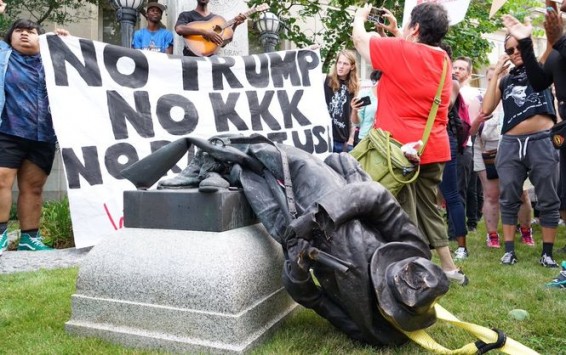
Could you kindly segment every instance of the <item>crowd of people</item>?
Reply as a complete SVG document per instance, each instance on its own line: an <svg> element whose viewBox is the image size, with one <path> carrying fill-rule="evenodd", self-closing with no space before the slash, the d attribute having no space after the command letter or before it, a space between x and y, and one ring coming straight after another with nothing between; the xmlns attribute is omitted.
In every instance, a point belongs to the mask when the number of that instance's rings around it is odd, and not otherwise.
<svg viewBox="0 0 566 355"><path fill-rule="evenodd" d="M465 259L471 256L466 246L466 234L476 229L478 221L483 217L486 228L486 247L499 248L504 244L501 264L513 266L518 260L514 245L516 232L520 232L522 244L536 247L531 225L533 211L528 191L534 189L536 217L541 229L541 254L539 262L543 267L559 267L552 255L560 218L566 215L566 165L559 162L566 158L563 150L554 149L550 135L551 128L566 114L566 65L566 37L563 33L560 11L566 11L566 4L560 10L555 6L548 6L544 24L548 40L548 48L539 59L535 57L531 37L532 27L506 14L502 19L508 33L504 41L505 54L485 72L488 84L484 92L471 86L472 60L463 56L453 59L451 69L453 83L446 82L431 139L420 159L421 174L415 182L403 188L397 197L399 202L428 239L430 246L438 252L442 268L452 281L465 284L468 280L452 261ZM397 28L397 21L389 11L385 10L386 23L376 23L377 32L367 32L364 27L372 5L366 5L357 11L354 22L353 39L358 52L381 76L376 89L373 128L383 128L402 144L417 140L426 123L428 104L433 97L443 62L451 56L450 50L442 41L448 27L442 5L422 4L413 9L410 21L401 32ZM358 93L351 92L354 126L366 119L357 104ZM458 126L468 120L470 136L465 142L458 142ZM446 207L448 229L438 210L437 189ZM447 250L449 236L459 244L452 257ZM500 219L502 224L502 239L497 230ZM423 79L415 82L415 71ZM390 32L391 36L383 36L383 30ZM552 84L556 95L554 100Z"/></svg>
<svg viewBox="0 0 566 355"><path fill-rule="evenodd" d="M504 45L506 53L485 72L488 83L485 93L470 85L473 69L473 61L464 55L451 59L451 49L443 43L449 24L447 12L440 4L423 3L413 9L408 23L401 30L397 26L397 20L389 10L383 9L384 21L376 24L376 32L366 32L365 24L370 14L371 5L360 6L354 17L352 38L356 50L341 50L324 82L325 97L332 124L333 152L348 152L373 129L380 128L387 131L401 143L416 142L421 138L445 63L449 63L441 90L441 100L429 139L422 155L409 157L420 165L420 174L417 180L403 188L396 197L399 203L423 233L432 249L437 250L442 268L450 280L463 285L469 281L455 263L474 255L467 248L466 237L482 217L486 226L486 246L492 248L505 247L500 263L511 266L519 260L513 244L518 230L525 245L536 246L531 227L532 208L527 189L532 185L536 198L536 209L542 236L540 264L545 267L559 267L552 255L560 218L566 218L566 171L566 152L554 148L550 138L550 130L559 119L566 116L566 37L563 33L560 12L566 8L548 7L544 23L549 46L541 58L535 58L531 36L532 28L509 15L502 17L508 32ZM10 211L12 186L17 179L20 192L17 205L22 234L19 248L27 250L47 250L39 231L43 186L50 172L56 149L56 138L49 113L44 74L40 58L38 37L43 31L39 25L27 20L18 20L12 25L0 47L0 60L6 69L1 77L0 166L0 253L7 248L7 225ZM151 1L145 7L146 27L136 31L132 39L132 48L172 54L174 35L160 22L167 6ZM193 22L210 21L216 15L208 9L209 0L198 0L195 10L180 13L175 25L175 33L186 38L197 36L218 47L222 47L231 40L207 27L192 26ZM362 90L357 55L372 65L371 86ZM182 52L188 56L204 55L193 51L200 48L187 45ZM241 14L234 19L230 29L234 30L247 19ZM462 125L469 127L469 137L461 142ZM458 246L453 255L449 248L449 239L455 239ZM439 207L439 195L446 210L446 221ZM42 90L30 91L26 87L37 84ZM6 4L0 0L0 13L4 12ZM502 223L502 239L498 232L499 219ZM58 35L68 35L65 30L57 30ZM21 105L22 97L29 104ZM421 80L415 81L415 72Z"/></svg>
<svg viewBox="0 0 566 355"><path fill-rule="evenodd" d="M432 99L441 74L444 59L451 63L448 74L453 79L445 82L442 91L442 100L427 147L419 158L420 178L400 191L397 199L437 252L443 269L451 280L465 285L469 280L454 262L470 257L466 241L467 233L475 230L482 217L486 227L486 247L493 248L504 246L501 264L514 265L518 260L514 245L515 233L520 232L522 244L536 247L531 225L533 211L528 189L535 190L537 219L541 227L542 252L539 262L546 267L558 267L552 255L560 216L566 217L566 174L559 171L559 159L566 159L566 155L552 147L548 132L560 116L557 111L563 110L566 81L561 69L565 44L558 7L549 7L545 23L549 45L541 58L535 58L531 38L531 28L510 16L504 16L504 23L509 33L505 40L505 54L486 71L487 87L482 90L472 86L473 60L463 55L452 59L451 49L442 41L448 30L447 14L442 6L424 4L413 9L410 22L402 30L397 27L397 20L389 10L383 9L383 22L375 24L376 32L367 32L364 27L372 9L370 5L359 8L354 19L353 38L356 50L340 50L324 82L325 97L332 124L333 153L348 152L374 128L384 129L402 143L418 141L422 134ZM172 53L173 36L160 22L165 6L151 1L146 7L147 27L136 31L132 44L134 48ZM208 0L198 0L195 10L180 13L174 31L182 37L199 36L222 48L228 40L209 28L190 26L195 21L209 21L216 15L208 9ZM371 86L362 89L357 54L372 66ZM469 136L463 141L459 131L461 124L469 127ZM245 21L245 16L239 14L234 20L232 30ZM187 45L182 52L188 56L202 55L193 52L193 47ZM449 240L456 240L457 247L453 254L449 250ZM550 88L553 83L556 87L557 108ZM413 73L418 72L425 80L415 81ZM446 217L442 215L439 204L446 209ZM502 237L498 231L500 219L502 224Z"/></svg>

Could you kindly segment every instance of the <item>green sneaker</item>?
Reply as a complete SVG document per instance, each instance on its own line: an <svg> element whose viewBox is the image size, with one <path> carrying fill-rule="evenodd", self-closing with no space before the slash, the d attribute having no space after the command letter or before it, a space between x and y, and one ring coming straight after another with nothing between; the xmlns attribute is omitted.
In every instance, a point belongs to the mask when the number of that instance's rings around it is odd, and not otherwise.
<svg viewBox="0 0 566 355"><path fill-rule="evenodd" d="M8 232L9 231L5 230L0 238L0 255L2 255L3 251L6 250L7 250L9 241L8 236Z"/></svg>
<svg viewBox="0 0 566 355"><path fill-rule="evenodd" d="M18 250L37 251L49 250L53 250L53 248L46 246L43 242L42 238L38 232L38 237L32 238L28 233L22 233L20 239L17 251Z"/></svg>

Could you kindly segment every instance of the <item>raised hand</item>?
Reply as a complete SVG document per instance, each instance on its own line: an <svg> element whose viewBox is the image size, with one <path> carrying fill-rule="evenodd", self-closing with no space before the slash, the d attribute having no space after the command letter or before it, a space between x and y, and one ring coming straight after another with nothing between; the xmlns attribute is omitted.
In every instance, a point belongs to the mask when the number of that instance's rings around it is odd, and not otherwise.
<svg viewBox="0 0 566 355"><path fill-rule="evenodd" d="M381 16L387 19L387 24L378 24L375 26L386 30L391 33L396 37L400 37L400 31L399 31L397 26L398 24L397 20L394 15L390 12L390 10L383 8L384 12L385 13Z"/></svg>
<svg viewBox="0 0 566 355"><path fill-rule="evenodd" d="M530 37L532 33L532 26L529 18L525 18L525 24L523 24L517 19L510 15L502 15L502 21L504 25L508 30L510 34L518 40Z"/></svg>
<svg viewBox="0 0 566 355"><path fill-rule="evenodd" d="M356 10L355 17L357 18L361 18L365 21L367 21L368 18L372 7L372 5L366 3L364 6L360 7Z"/></svg>
<svg viewBox="0 0 566 355"><path fill-rule="evenodd" d="M498 77L500 77L506 74L510 66L511 65L509 55L505 54L499 57L499 59L495 66L494 70L494 74Z"/></svg>
<svg viewBox="0 0 566 355"><path fill-rule="evenodd" d="M7 4L3 2L5 1L1 0L0 1L0 14L3 14L5 11Z"/></svg>
<svg viewBox="0 0 566 355"><path fill-rule="evenodd" d="M547 7L547 10L545 16L544 26L548 42L552 45L562 36L563 21L559 13L555 9L551 7Z"/></svg>

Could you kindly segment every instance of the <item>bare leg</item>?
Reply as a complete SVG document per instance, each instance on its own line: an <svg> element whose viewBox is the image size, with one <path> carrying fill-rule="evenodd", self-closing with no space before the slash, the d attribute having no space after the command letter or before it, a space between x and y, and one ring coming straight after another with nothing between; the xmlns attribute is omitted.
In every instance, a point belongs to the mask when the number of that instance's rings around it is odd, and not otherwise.
<svg viewBox="0 0 566 355"><path fill-rule="evenodd" d="M457 269L457 267L454 262L453 260L448 246L444 246L446 247L442 247L435 249L438 253L441 265L441 268L446 271L451 271Z"/></svg>
<svg viewBox="0 0 566 355"><path fill-rule="evenodd" d="M527 190L524 190L521 198L522 200L522 204L520 208L518 216L518 220L521 226L522 227L526 227L530 228L531 224L533 210L532 208L530 199Z"/></svg>
<svg viewBox="0 0 566 355"><path fill-rule="evenodd" d="M513 242L515 237L516 227L515 225L511 225L503 224L503 228L504 240L506 242Z"/></svg>
<svg viewBox="0 0 566 355"><path fill-rule="evenodd" d="M544 243L552 243L554 244L556 237L557 232L557 228L543 227L541 227L542 234L542 238Z"/></svg>
<svg viewBox="0 0 566 355"><path fill-rule="evenodd" d="M43 191L43 187L47 179L47 175L41 168L27 160L25 160L18 172L17 176L18 180L18 185L20 192L17 206L18 212L18 216L20 223L21 230L38 229L41 215L41 211L43 200L42 195Z"/></svg>
<svg viewBox="0 0 566 355"><path fill-rule="evenodd" d="M17 173L17 169L5 168L0 168L0 222L7 222L9 219L10 211L12 203L12 189L15 178Z"/></svg>
<svg viewBox="0 0 566 355"><path fill-rule="evenodd" d="M483 213L487 232L497 232L499 221L500 216L499 193L499 180L495 179L491 180L487 179L487 175L485 170L478 172L482 185L483 192L484 198L484 202L482 211Z"/></svg>

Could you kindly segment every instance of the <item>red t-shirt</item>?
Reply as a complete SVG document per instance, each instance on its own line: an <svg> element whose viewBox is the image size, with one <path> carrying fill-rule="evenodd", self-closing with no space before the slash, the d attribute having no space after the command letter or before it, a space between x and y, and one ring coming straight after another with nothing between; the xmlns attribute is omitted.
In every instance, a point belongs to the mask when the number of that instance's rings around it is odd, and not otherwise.
<svg viewBox="0 0 566 355"><path fill-rule="evenodd" d="M415 142L422 138L427 119L441 78L444 57L448 61L447 74L442 92L441 99L431 133L421 159L421 164L433 163L449 161L451 157L447 131L448 111L452 87L452 73L450 61L445 51L439 48L411 42L398 38L375 37L370 40L370 54L373 68L379 70L383 73L378 86L379 103L374 127L389 131L395 139L402 143Z"/></svg>

